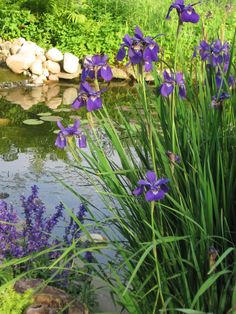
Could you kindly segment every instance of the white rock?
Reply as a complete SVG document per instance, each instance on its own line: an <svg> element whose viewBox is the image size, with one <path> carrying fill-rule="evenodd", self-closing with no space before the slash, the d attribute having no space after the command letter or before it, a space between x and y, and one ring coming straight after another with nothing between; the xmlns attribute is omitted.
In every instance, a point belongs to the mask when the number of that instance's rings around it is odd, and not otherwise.
<svg viewBox="0 0 236 314"><path fill-rule="evenodd" d="M13 45L10 50L11 54L13 55L19 52L21 48L21 46L17 45Z"/></svg>
<svg viewBox="0 0 236 314"><path fill-rule="evenodd" d="M62 61L63 59L63 54L56 48L53 48L49 49L46 53L47 60L48 59L52 61L59 62L57 61Z"/></svg>
<svg viewBox="0 0 236 314"><path fill-rule="evenodd" d="M42 63L41 59L37 58L32 64L30 67L31 72L34 74L40 75L39 76L43 74L43 70Z"/></svg>
<svg viewBox="0 0 236 314"><path fill-rule="evenodd" d="M43 55L39 55L38 58L40 58L42 62L45 62L46 61L46 57Z"/></svg>
<svg viewBox="0 0 236 314"><path fill-rule="evenodd" d="M26 70L28 70L31 65L35 60L35 56L31 54L23 54L17 53L19 54L12 55L7 58L6 61L7 66L14 72L17 73L22 73Z"/></svg>
<svg viewBox="0 0 236 314"><path fill-rule="evenodd" d="M65 72L70 73L72 74L77 72L79 67L79 61L78 57L70 53L65 53L64 56L63 64L63 68Z"/></svg>
<svg viewBox="0 0 236 314"><path fill-rule="evenodd" d="M20 37L20 38L15 39L13 42L14 45L18 45L21 46L26 42L25 38Z"/></svg>
<svg viewBox="0 0 236 314"><path fill-rule="evenodd" d="M59 81L59 80L58 76L54 74L51 74L48 76L48 80L53 81Z"/></svg>
<svg viewBox="0 0 236 314"><path fill-rule="evenodd" d="M33 83L37 85L41 85L46 81L46 77L42 75L39 76L33 80Z"/></svg>
<svg viewBox="0 0 236 314"><path fill-rule="evenodd" d="M24 43L21 47L19 53L24 54L30 54L35 55L35 53L37 45L35 43L28 41Z"/></svg>
<svg viewBox="0 0 236 314"><path fill-rule="evenodd" d="M45 66L47 70L53 74L56 74L60 72L60 65L56 62L49 60L45 62Z"/></svg>
<svg viewBox="0 0 236 314"><path fill-rule="evenodd" d="M75 99L77 98L78 94L77 89L75 87L71 87L66 89L65 90L63 94L63 104L72 104Z"/></svg>
<svg viewBox="0 0 236 314"><path fill-rule="evenodd" d="M35 55L38 56L44 56L45 50L42 48L36 45L35 48Z"/></svg>
<svg viewBox="0 0 236 314"><path fill-rule="evenodd" d="M49 75L49 71L47 69L43 69L43 75L46 77L50 76Z"/></svg>

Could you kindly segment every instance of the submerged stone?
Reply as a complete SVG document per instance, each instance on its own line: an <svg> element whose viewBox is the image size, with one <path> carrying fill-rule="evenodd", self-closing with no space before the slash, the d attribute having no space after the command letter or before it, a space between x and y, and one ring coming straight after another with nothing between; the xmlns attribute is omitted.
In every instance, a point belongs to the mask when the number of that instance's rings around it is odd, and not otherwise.
<svg viewBox="0 0 236 314"><path fill-rule="evenodd" d="M4 192L0 192L0 199L5 199L9 197L9 194Z"/></svg>

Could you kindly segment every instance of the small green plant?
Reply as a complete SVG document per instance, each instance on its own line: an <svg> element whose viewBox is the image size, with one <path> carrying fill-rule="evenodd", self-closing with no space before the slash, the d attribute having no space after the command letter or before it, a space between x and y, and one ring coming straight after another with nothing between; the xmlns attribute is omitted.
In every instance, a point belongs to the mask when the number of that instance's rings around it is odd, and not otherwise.
<svg viewBox="0 0 236 314"><path fill-rule="evenodd" d="M22 314L25 309L28 305L32 304L33 300L32 299L32 290L28 290L22 294L17 293L13 288L13 286L8 286L6 287L1 287L0 292L0 313L9 314Z"/></svg>

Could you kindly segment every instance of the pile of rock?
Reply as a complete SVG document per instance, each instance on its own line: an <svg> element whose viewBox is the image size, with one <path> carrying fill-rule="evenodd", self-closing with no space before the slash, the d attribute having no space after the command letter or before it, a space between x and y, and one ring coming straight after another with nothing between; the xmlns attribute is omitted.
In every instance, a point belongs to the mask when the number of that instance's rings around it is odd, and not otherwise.
<svg viewBox="0 0 236 314"><path fill-rule="evenodd" d="M23 38L18 38L11 42L10 41L0 42L0 61L5 62L8 67L15 73L22 73L31 77L33 83L38 84L42 84L47 81L57 81L61 78L70 79L80 76L81 70L78 57L70 53L63 53L55 47L46 51L33 42L27 41Z"/></svg>

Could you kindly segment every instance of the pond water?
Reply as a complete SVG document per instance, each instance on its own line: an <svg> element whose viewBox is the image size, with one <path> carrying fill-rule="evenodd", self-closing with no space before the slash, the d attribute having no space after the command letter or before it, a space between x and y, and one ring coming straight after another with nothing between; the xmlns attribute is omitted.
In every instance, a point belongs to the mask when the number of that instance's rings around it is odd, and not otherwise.
<svg viewBox="0 0 236 314"><path fill-rule="evenodd" d="M56 122L45 121L42 125L27 125L22 122L29 119L40 119L40 113L50 112L52 115L61 117L65 125L73 121L72 115L78 115L81 120L86 124L86 110L75 111L71 110L70 105L77 95L78 82L69 83L65 82L55 83L38 87L26 86L0 89L0 196L9 196L6 200L12 203L17 207L20 203L19 198L22 194L29 195L31 186L35 184L39 185L41 198L50 212L61 200L71 208L78 208L79 201L55 178L55 176L67 183L91 202L95 202L98 207L103 206L96 194L88 185L86 179L82 173L78 173L73 167L68 164L70 157L68 152L56 148L54 144L56 136L54 132L57 129ZM127 109L131 96L130 91L124 83L116 83L115 85L111 85L105 95L105 103L115 109L119 98L119 105ZM17 76L4 69L0 71L0 82L12 81L16 81L16 77L22 80L22 76Z"/></svg>

